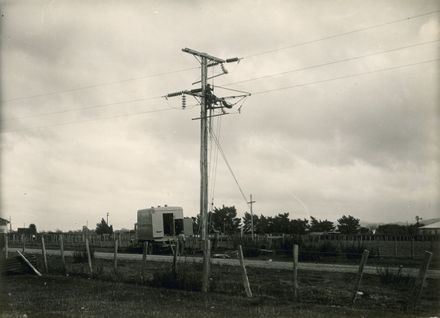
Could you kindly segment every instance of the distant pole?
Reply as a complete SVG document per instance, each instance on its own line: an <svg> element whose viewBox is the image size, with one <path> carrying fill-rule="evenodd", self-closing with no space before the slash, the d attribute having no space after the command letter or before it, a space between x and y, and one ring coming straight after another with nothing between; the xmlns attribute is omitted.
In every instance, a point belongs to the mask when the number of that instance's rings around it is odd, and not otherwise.
<svg viewBox="0 0 440 318"><path fill-rule="evenodd" d="M253 203L256 203L256 201L253 201L252 198L252 194L250 194L250 201L247 203L250 204L251 223L251 235L253 241L254 239L254 230L253 213Z"/></svg>
<svg viewBox="0 0 440 318"><path fill-rule="evenodd" d="M107 226L109 223L108 222L109 212L107 212L107 216L106 220Z"/></svg>

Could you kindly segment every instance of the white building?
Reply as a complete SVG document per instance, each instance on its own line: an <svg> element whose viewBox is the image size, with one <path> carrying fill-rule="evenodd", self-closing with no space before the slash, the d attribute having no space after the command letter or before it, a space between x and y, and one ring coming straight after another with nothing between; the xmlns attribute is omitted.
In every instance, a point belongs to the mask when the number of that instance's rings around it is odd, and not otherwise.
<svg viewBox="0 0 440 318"><path fill-rule="evenodd" d="M440 234L440 221L427 225L423 226L418 228L419 234L424 235L435 235Z"/></svg>
<svg viewBox="0 0 440 318"><path fill-rule="evenodd" d="M8 225L10 222L8 220L1 218L0 219L0 233L8 233L9 231L9 229Z"/></svg>

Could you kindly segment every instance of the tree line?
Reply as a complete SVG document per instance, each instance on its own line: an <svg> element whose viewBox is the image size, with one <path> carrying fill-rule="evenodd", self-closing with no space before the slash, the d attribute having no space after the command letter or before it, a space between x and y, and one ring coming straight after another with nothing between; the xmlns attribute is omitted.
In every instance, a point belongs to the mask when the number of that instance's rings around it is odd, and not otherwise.
<svg viewBox="0 0 440 318"><path fill-rule="evenodd" d="M250 213L246 212L242 218L237 217L237 211L234 205L229 207L223 205L221 208L214 208L208 215L209 225L208 229L210 233L220 233L229 235L239 233L242 229L244 234L250 234L252 221L253 218L254 234L291 234L322 233L333 232L343 234L373 234L372 229L360 226L360 220L351 215L344 215L338 219L336 224L326 219L321 220L312 216L308 219L290 219L288 212L278 214L274 216L267 216L254 214L252 218ZM417 234L417 228L423 225L417 221L417 224L407 225L389 224L379 225L376 230L376 234L389 235L413 235ZM199 233L201 221L199 216L193 219L194 229L194 233Z"/></svg>

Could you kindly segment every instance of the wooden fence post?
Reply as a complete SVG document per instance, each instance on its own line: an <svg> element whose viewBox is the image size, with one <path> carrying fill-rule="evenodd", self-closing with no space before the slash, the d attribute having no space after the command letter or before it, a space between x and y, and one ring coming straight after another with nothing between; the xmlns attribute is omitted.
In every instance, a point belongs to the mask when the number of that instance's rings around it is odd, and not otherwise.
<svg viewBox="0 0 440 318"><path fill-rule="evenodd" d="M93 276L93 271L91 255L89 243L89 241L87 237L85 239L86 250L88 259L88 263L89 267L90 276Z"/></svg>
<svg viewBox="0 0 440 318"><path fill-rule="evenodd" d="M411 240L411 258L414 259L415 257L415 252L414 248L415 242L413 237Z"/></svg>
<svg viewBox="0 0 440 318"><path fill-rule="evenodd" d="M22 253L25 253L25 238L24 234L21 235L22 243Z"/></svg>
<svg viewBox="0 0 440 318"><path fill-rule="evenodd" d="M66 265L65 261L64 248L63 236L61 235L59 235L60 247L60 251L61 257L63 268L65 275L67 272Z"/></svg>
<svg viewBox="0 0 440 318"><path fill-rule="evenodd" d="M45 272L48 273L48 271L47 257L45 245L44 235L41 235L42 250L43 260L44 264Z"/></svg>
<svg viewBox="0 0 440 318"><path fill-rule="evenodd" d="M251 291L249 282L248 278L247 273L244 262L244 257L241 245L238 245L238 255L242 272L242 277L245 290L247 297L252 297L252 291Z"/></svg>
<svg viewBox="0 0 440 318"><path fill-rule="evenodd" d="M204 251L205 249L206 252L203 259L204 265L203 267L204 269L202 276L202 292L204 293L208 292L209 288L209 284L210 264L211 245L209 239L204 240L205 247Z"/></svg>
<svg viewBox="0 0 440 318"><path fill-rule="evenodd" d="M148 245L148 241L144 241L143 246L142 264L141 271L142 280L144 283L145 277L145 269L147 257Z"/></svg>
<svg viewBox="0 0 440 318"><path fill-rule="evenodd" d="M179 249L179 242L177 239L176 244L174 251L173 256L172 271L175 278L177 274L177 256Z"/></svg>
<svg viewBox="0 0 440 318"><path fill-rule="evenodd" d="M364 249L359 267L358 273L356 281L355 286L352 297L352 304L354 304L357 296L358 290L360 286L361 281L363 274L364 267L367 261L369 255L369 251Z"/></svg>
<svg viewBox="0 0 440 318"><path fill-rule="evenodd" d="M417 309L416 308L420 300L427 275L427 273L430 263L432 259L433 253L426 251L425 252L425 256L420 268L419 271L418 277L416 278L411 296L410 301L412 300L413 311Z"/></svg>
<svg viewBox="0 0 440 318"><path fill-rule="evenodd" d="M116 273L117 269L117 265L118 251L118 240L115 236L114 243L114 270Z"/></svg>
<svg viewBox="0 0 440 318"><path fill-rule="evenodd" d="M9 234L5 233L5 259L8 259L8 252L9 254L8 249L8 235Z"/></svg>
<svg viewBox="0 0 440 318"><path fill-rule="evenodd" d="M298 297L298 253L299 255L298 246L297 244L294 244L293 249L293 280L294 296L294 300L297 301Z"/></svg>

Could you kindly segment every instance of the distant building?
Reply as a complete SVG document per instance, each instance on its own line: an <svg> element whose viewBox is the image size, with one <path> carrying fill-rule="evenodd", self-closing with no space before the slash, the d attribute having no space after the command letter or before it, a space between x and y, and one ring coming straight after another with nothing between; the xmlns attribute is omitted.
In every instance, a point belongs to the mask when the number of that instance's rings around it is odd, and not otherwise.
<svg viewBox="0 0 440 318"><path fill-rule="evenodd" d="M423 226L418 228L418 233L422 235L436 235L440 234L440 221L427 225Z"/></svg>
<svg viewBox="0 0 440 318"><path fill-rule="evenodd" d="M8 220L1 218L0 219L0 233L7 233L9 232L8 225L10 222Z"/></svg>

